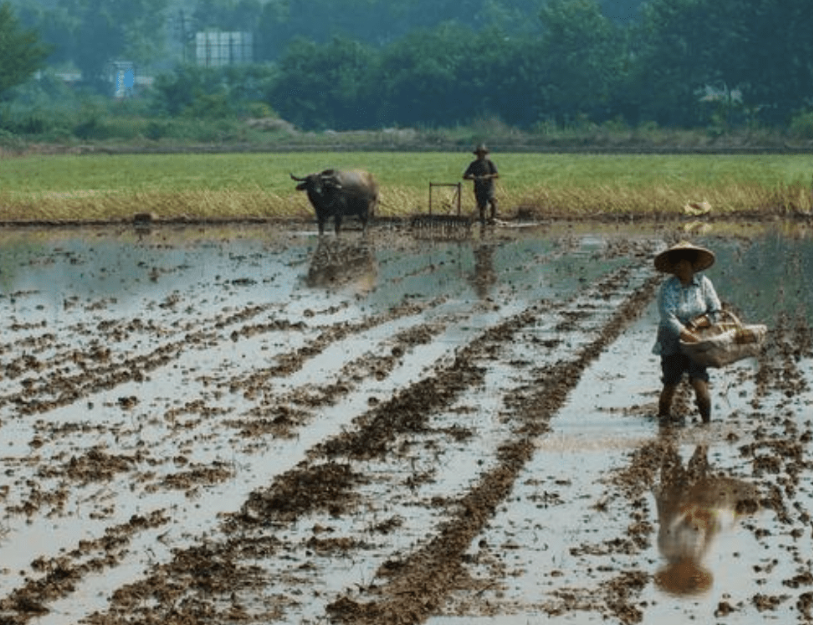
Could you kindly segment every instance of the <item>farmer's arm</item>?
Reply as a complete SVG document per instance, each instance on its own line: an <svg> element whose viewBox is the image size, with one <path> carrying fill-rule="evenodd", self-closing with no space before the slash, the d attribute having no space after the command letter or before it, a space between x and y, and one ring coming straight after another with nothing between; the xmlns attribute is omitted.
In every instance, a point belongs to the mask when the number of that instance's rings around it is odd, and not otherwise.
<svg viewBox="0 0 813 625"><path fill-rule="evenodd" d="M694 342L698 340L697 336L679 320L677 315L679 302L678 282L673 280L665 282L660 291L658 299L658 307L662 325L666 327L673 336L677 336L686 342Z"/></svg>
<svg viewBox="0 0 813 625"><path fill-rule="evenodd" d="M707 310L706 315L710 325L718 321L721 310L721 303L711 280L704 276L702 284L704 296L706 303Z"/></svg>

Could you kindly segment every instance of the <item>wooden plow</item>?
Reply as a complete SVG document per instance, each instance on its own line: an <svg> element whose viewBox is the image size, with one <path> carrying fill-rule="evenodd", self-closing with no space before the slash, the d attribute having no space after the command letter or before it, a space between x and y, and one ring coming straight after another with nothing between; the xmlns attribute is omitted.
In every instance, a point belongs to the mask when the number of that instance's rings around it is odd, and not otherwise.
<svg viewBox="0 0 813 625"><path fill-rule="evenodd" d="M423 236L433 238L467 238L470 234L472 222L470 217L461 215L461 209L462 183L439 183L429 182L429 201L428 214L419 214L412 217L410 227L417 236ZM439 203L443 212L433 211L433 189L446 187L453 189L451 201L447 200Z"/></svg>

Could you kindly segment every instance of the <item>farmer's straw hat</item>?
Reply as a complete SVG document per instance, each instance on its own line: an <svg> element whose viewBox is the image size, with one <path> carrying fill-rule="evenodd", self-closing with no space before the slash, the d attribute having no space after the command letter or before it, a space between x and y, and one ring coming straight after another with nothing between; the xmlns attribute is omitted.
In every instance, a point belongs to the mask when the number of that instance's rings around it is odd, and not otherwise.
<svg viewBox="0 0 813 625"><path fill-rule="evenodd" d="M488 154L489 150L488 149L484 143L479 143L476 147L473 152L475 154Z"/></svg>
<svg viewBox="0 0 813 625"><path fill-rule="evenodd" d="M673 273L676 265L677 261L686 256L694 256L692 265L694 273L707 269L713 265L715 261L715 257L714 253L703 247L698 246L686 241L682 241L661 252L655 257L654 262L655 267L658 271L666 273Z"/></svg>

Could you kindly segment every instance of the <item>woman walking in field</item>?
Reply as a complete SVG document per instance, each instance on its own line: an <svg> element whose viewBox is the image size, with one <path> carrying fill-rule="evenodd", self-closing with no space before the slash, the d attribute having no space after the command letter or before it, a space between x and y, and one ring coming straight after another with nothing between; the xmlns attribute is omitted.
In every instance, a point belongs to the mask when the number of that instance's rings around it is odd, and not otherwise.
<svg viewBox="0 0 813 625"><path fill-rule="evenodd" d="M695 342L700 339L695 332L716 322L722 306L711 281L700 272L712 266L716 257L710 250L683 241L658 254L653 261L658 271L672 275L662 284L658 297L660 319L653 353L660 354L663 386L659 400L659 417L670 417L671 405L677 388L684 374L688 374L689 381L695 393L697 407L704 423L709 423L711 416L711 401L709 391L709 376L706 367L693 361L680 351L680 341Z"/></svg>

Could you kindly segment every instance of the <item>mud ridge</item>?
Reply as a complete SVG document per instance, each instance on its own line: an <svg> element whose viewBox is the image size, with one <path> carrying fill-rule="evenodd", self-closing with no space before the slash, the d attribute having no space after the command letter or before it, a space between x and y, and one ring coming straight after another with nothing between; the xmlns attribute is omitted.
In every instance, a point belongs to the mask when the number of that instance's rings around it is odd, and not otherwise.
<svg viewBox="0 0 813 625"><path fill-rule="evenodd" d="M509 441L500 446L498 467L486 473L477 485L451 507L458 510L457 514L440 529L437 536L423 548L397 563L388 564L379 574L388 579L386 584L374 590L380 598L372 602L359 603L346 596L338 599L327 607L330 615L346 623L419 623L436 610L445 595L445 590L455 587L456 579L465 575L461 568L463 554L502 501L508 497L519 474L535 450L535 439L547 431L549 421L562 406L568 395L579 382L581 372L617 337L654 295L656 282L652 280L637 290L625 301L616 314L601 330L599 338L584 347L574 360L557 363L543 372L532 384L538 390L513 406L521 425L516 432L517 440ZM616 599L612 610L621 616L629 608L626 602Z"/></svg>
<svg viewBox="0 0 813 625"><path fill-rule="evenodd" d="M447 406L467 388L482 383L483 370L478 360L492 358L494 348L512 339L518 329L538 322L540 315L554 314L544 305L538 305L490 329L459 351L453 362L359 419L357 432L344 434L316 447L310 454L312 461L276 479L271 488L253 493L239 514L227 516L223 528L233 549L243 550L248 539L258 548L273 549L274 537L263 532L254 540L247 531L250 527L267 528L282 523L288 524L314 510L326 507L331 515L342 515L353 509L352 487L362 478L345 464L337 464L340 457L357 460L386 455L398 432L423 432L428 417L443 406ZM403 570L389 586L401 599L393 604L388 600L358 608L378 622L418 622L426 616L426 606L435 605L443 595L426 595L435 587L436 575L457 576L462 552L510 490L518 472L532 453L533 438L546 430L545 422L567 396L570 387L562 388L556 371L542 373L547 380L534 395L512 409L512 413L526 415L519 419L517 440L500 446L498 468L487 473L478 485L447 507L456 511L427 547L405 560L386 564L382 576L390 578L390 570ZM602 327L599 338L583 349L575 360L563 363L558 371L574 385L579 377L573 373L586 366L635 316L644 306L654 287L651 280L624 303L616 315ZM161 575L148 578L121 591L122 596L152 594L160 589L162 578L186 579L191 592L196 585L194 573L180 571L183 558L161 567ZM98 615L91 620L95 623L114 623L129 622L124 605L114 603L106 616ZM628 280L626 271L621 270L596 287L597 291L617 290ZM331 616L343 619L341 606L353 600L344 596L332 603ZM412 599L403 599L403 587L414 588ZM314 490L314 497L309 496L309 485L323 484ZM416 613L416 605L424 606Z"/></svg>

